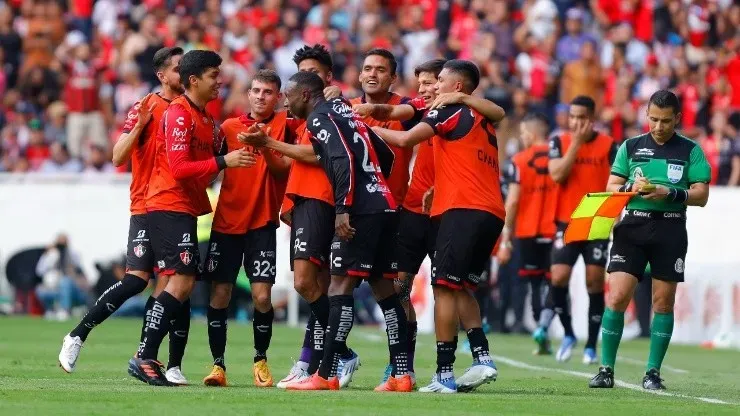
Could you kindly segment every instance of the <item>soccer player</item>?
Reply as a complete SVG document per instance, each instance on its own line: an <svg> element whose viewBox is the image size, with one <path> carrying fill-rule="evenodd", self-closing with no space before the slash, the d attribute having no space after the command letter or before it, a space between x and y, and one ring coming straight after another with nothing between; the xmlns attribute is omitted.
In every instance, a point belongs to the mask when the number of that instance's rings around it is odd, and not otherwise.
<svg viewBox="0 0 740 416"><path fill-rule="evenodd" d="M158 349L169 329L171 321L189 298L199 271L197 231L197 217L212 211L206 191L207 186L218 172L223 168L255 165L255 157L244 148L234 150L224 156L214 156L221 148L223 140L214 120L205 110L206 103L218 97L220 85L219 79L221 59L216 52L196 50L184 54L180 62L180 78L186 93L171 102L165 113L157 135L157 150L146 198L147 219L152 247L160 276L170 276L166 286L147 311L148 320L145 336L137 355L129 361L129 374L148 384L162 386L172 385L164 376L162 366L157 360Z"/></svg>
<svg viewBox="0 0 740 416"><path fill-rule="evenodd" d="M679 134L675 130L680 120L680 104L676 94L666 90L659 90L651 96L646 110L650 132L625 141L619 148L608 182L607 191L633 191L641 193L629 201L624 218L615 226L608 270L610 287L603 319L601 367L598 374L588 383L591 388L614 388L614 367L624 325L624 314L638 283L643 278L647 263L651 265L653 309L654 314L651 328L650 347L645 376L642 383L644 390L665 390L660 374L661 365L669 346L674 324L674 304L677 285L684 280L685 258L687 251L686 206L705 206L708 200L711 169L701 148L696 142Z"/></svg>
<svg viewBox="0 0 740 416"><path fill-rule="evenodd" d="M327 101L323 95L323 82L317 75L302 71L292 76L285 92L286 104L294 115L305 119L315 153L331 183L335 204L335 234L332 240L330 257L331 279L329 290L331 308L326 334L327 343L318 371L305 381L287 386L291 390L335 390L339 388L337 374L340 356L346 348L346 341L354 321L354 301L352 293L361 278L369 281L386 321L390 354L393 358L395 376L391 385L393 391L412 391L412 382L407 369L406 317L391 280L383 278L391 269L390 245L383 242L392 239L395 228L390 215L395 209L395 202L384 177L388 175L394 156L390 148L372 133L366 125L357 119L349 104L340 98ZM383 384L375 391L388 391Z"/></svg>
<svg viewBox="0 0 740 416"><path fill-rule="evenodd" d="M121 134L113 150L113 163L118 167L132 160L132 181L130 189L131 210L126 266L126 274L123 279L106 290L74 329L65 337L59 356L60 366L67 372L73 372L81 347L94 327L101 324L127 300L144 290L152 276L155 265L145 207L146 191L153 168L158 126L169 103L183 93L179 72L179 63L184 51L178 47L167 47L156 51L153 60L153 66L161 86L161 92L148 95L136 103L129 111ZM166 376L172 383L187 384L187 380L182 375L180 367L188 335L190 321L189 304L185 304L170 330L170 354ZM157 286L147 302L147 310L167 284L167 276L160 276L157 280ZM146 325L146 319L142 328L142 341Z"/></svg>
<svg viewBox="0 0 740 416"><path fill-rule="evenodd" d="M434 186L433 138L419 144L410 183L399 214L399 224L397 238L398 277L396 281L397 289L409 321L408 339L409 345L409 373L415 382L414 366L415 346L417 329L415 312L410 302L413 279L426 256L433 258L436 235L436 227L429 216L428 207L424 210L423 203L424 195ZM435 59L426 62L414 69L419 87L419 96L402 104L375 104L366 102L356 103L352 109L369 121L368 125L393 126L385 120L412 120L409 124L404 125L402 129L406 130L418 122L429 107L465 103L495 122L502 120L504 113L502 109L490 101L464 94L449 93L438 96L435 87L438 76L447 60ZM386 382L391 375L392 365L388 364L382 382Z"/></svg>
<svg viewBox="0 0 740 416"><path fill-rule="evenodd" d="M596 345L604 307L604 280L608 240L602 240L564 244L563 236L571 215L584 195L590 192L602 192L608 180L611 162L616 154L615 142L611 137L593 129L595 114L595 104L592 98L578 95L569 105L569 132L550 138L548 169L552 178L557 184L557 206L555 211L556 233L553 245L551 265L551 288L546 300L546 307L540 317L539 326L532 335L540 350L546 350L548 342L547 332L555 312L559 317L564 329L564 337L555 357L557 361L569 361L576 343L568 301L569 283L573 268L579 256L583 256L586 267L586 285L589 296L588 327L588 339L585 346L583 360L585 364L597 363Z"/></svg>
<svg viewBox="0 0 740 416"><path fill-rule="evenodd" d="M256 156L256 166L225 170L212 227L208 254L205 264L205 279L211 282L210 304L207 312L209 341L214 363L212 371L204 380L205 385L227 386L225 356L228 307L239 270L243 265L249 276L254 307L253 328L255 352L253 372L255 385L259 387L272 387L273 379L267 364L267 353L272 335L274 312L271 302L271 289L275 282L276 262L276 230L279 225L279 211L291 161L270 150L247 149ZM280 91L281 83L279 76L273 70L259 70L252 80L248 91L251 113L226 120L221 126L228 150L235 150L245 146L238 141L238 135L258 123L262 124L275 140L292 142L292 132L287 126L288 117L285 111L276 112L275 108L281 97Z"/></svg>
<svg viewBox="0 0 740 416"><path fill-rule="evenodd" d="M551 220L555 208L556 198L555 192L556 184L550 177L548 171L548 135L549 127L547 119L543 114L533 113L525 116L520 124L521 139L525 149L513 156L508 173L509 181L508 194L506 198L506 221L502 236L502 240L497 255L502 264L506 264L511 258L512 250L511 235L513 231L519 255L518 273L521 278L526 278L531 288L531 305L535 322L539 321L543 303L543 291L547 291L549 283L552 242L555 232L555 224ZM535 354L549 354L549 344L546 348L536 350Z"/></svg>
<svg viewBox="0 0 740 416"><path fill-rule="evenodd" d="M375 131L385 140L397 146L410 147L436 136L434 147L435 182L431 216L439 221L432 271L435 299L435 331L437 339L437 370L431 384L419 390L425 392L456 393L457 387L453 372L455 357L455 338L459 316L466 316L469 338L474 358L473 365L462 378L465 391L496 379L497 371L491 358L486 337L482 329L478 305L473 296L463 289L477 287L481 275L504 225L504 203L500 192L497 143L494 129L487 119L467 105L455 104L429 111L423 120L409 131L401 132L375 127ZM439 75L436 87L437 93L459 92L470 94L477 88L481 75L472 61L452 60L446 63ZM468 297L455 296L457 291L463 291Z"/></svg>

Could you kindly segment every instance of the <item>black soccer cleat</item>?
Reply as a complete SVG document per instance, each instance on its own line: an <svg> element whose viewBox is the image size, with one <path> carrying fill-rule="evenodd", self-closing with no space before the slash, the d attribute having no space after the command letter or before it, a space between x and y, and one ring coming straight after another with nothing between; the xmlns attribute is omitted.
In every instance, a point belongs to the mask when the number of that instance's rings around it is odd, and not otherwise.
<svg viewBox="0 0 740 416"><path fill-rule="evenodd" d="M175 386L177 385L168 381L165 375L162 364L155 360L151 359L142 359L134 357L129 360L128 369L128 374L137 379L147 384L155 386Z"/></svg>
<svg viewBox="0 0 740 416"><path fill-rule="evenodd" d="M615 383L614 382L614 373L612 368L607 366L601 366L599 369L599 373L592 378L589 383L589 388L613 388Z"/></svg>
<svg viewBox="0 0 740 416"><path fill-rule="evenodd" d="M647 371L644 377L642 384L644 389L651 390L665 390L666 388L662 381L664 380L660 378L660 373L657 369L653 368Z"/></svg>

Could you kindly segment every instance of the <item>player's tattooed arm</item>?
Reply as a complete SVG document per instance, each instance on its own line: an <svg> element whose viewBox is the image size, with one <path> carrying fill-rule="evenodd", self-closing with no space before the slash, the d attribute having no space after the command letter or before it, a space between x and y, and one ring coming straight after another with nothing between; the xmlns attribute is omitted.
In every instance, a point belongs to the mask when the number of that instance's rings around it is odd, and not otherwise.
<svg viewBox="0 0 740 416"><path fill-rule="evenodd" d="M433 137L435 133L432 127L426 123L419 123L410 130L404 131L398 131L377 127L372 127L372 130L385 141L390 144L399 147L412 147L420 143Z"/></svg>
<svg viewBox="0 0 740 416"><path fill-rule="evenodd" d="M249 131L245 133L239 133L237 137L240 142L257 147L270 149L279 153L289 158L300 162L312 164L318 164L318 160L312 145L297 145L281 142L270 137L265 131L259 129L256 131Z"/></svg>
<svg viewBox="0 0 740 416"><path fill-rule="evenodd" d="M123 130L114 146L112 160L113 165L117 167L122 165L128 162L141 134L151 119L155 103L149 103L150 94L140 102L136 102L127 115Z"/></svg>
<svg viewBox="0 0 740 416"><path fill-rule="evenodd" d="M450 93L444 93L437 96L437 97L430 107L431 110L450 105L457 104L467 105L480 113L489 120L495 123L503 119L505 115L503 108L489 100L484 98L475 97L471 95L460 92L454 92Z"/></svg>
<svg viewBox="0 0 740 416"><path fill-rule="evenodd" d="M374 104L364 103L354 105L353 110L359 115L365 117L371 117L377 120L387 120L406 121L412 119L416 113L414 107L408 104L393 105L385 104Z"/></svg>

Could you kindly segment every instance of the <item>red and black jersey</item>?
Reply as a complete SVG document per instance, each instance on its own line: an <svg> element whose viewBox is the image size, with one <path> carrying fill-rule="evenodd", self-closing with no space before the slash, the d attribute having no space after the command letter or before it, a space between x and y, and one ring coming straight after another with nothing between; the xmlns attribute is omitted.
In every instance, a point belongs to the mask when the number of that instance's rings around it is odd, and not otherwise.
<svg viewBox="0 0 740 416"><path fill-rule="evenodd" d="M311 141L320 163L332 185L337 213L368 214L395 210L396 204L385 178L393 168L394 155L391 149L361 121L357 117L345 100L335 99L319 104L308 117L306 125L311 137Z"/></svg>

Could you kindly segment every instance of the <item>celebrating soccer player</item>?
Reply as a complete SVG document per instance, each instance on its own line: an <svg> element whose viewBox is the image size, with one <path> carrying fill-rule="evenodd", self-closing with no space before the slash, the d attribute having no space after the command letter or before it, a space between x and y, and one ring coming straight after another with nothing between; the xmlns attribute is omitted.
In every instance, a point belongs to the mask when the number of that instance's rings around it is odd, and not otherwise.
<svg viewBox="0 0 740 416"><path fill-rule="evenodd" d="M533 336L540 350L546 350L549 345L547 331L556 312L563 326L565 335L555 357L559 361L568 361L576 344L568 298L569 283L573 268L579 257L583 256L586 267L586 285L589 296L588 327L588 338L584 351L583 362L590 365L597 362L596 346L604 305L604 280L608 240L602 240L564 244L563 235L571 215L584 195L590 192L601 192L609 177L610 166L617 149L612 137L594 130L595 104L591 97L579 96L574 98L569 107L569 132L551 138L550 144L548 169L552 178L557 184L557 206L554 212L557 229L552 251L551 282L552 286L546 300L546 307L540 317L540 323Z"/></svg>
<svg viewBox="0 0 740 416"><path fill-rule="evenodd" d="M455 357L455 338L459 316L465 315L468 322L478 321L467 328L474 360L461 383L464 390L471 390L496 378L497 370L490 356L488 342L482 329L478 304L473 296L465 289L477 287L481 275L504 225L504 204L500 191L497 142L493 128L487 119L467 105L453 104L429 111L421 122L409 131L400 132L378 127L373 128L386 140L396 146L410 147L436 136L434 147L435 181L435 195L430 213L440 221L435 248L432 275L435 299L435 330L437 338L437 370L431 384L419 390L425 392L455 393L458 387L453 372ZM470 61L452 60L445 63L436 85L437 93L461 92L469 95L477 88L480 78L479 69ZM465 296L455 296L458 291Z"/></svg>
<svg viewBox="0 0 740 416"><path fill-rule="evenodd" d="M644 389L653 390L666 389L660 376L661 365L669 346L674 324L674 303L678 283L684 281L685 258L687 251L686 206L705 206L708 200L711 169L701 148L696 142L677 133L675 129L679 122L681 106L676 94L661 89L651 96L646 110L650 132L625 141L619 148L607 186L608 191L632 191L640 194L629 201L624 218L615 226L608 270L610 287L606 308L603 316L601 368L588 385L593 388L614 388L614 367L624 326L624 313L633 296L636 286L643 276L647 264L651 265L653 309L654 315L651 327L650 346L646 370L642 383Z"/></svg>
<svg viewBox="0 0 740 416"><path fill-rule="evenodd" d="M271 341L274 312L271 301L271 291L276 276L276 230L279 224L279 211L291 161L270 150L248 149L256 156L256 166L225 171L210 236L209 252L205 264L205 279L211 282L210 306L207 314L209 341L214 361L213 371L203 380L206 385L226 386L225 357L228 307L239 270L243 265L249 276L254 307L253 328L255 352L254 361L254 384L259 387L269 387L274 384L267 362L267 350ZM280 97L281 80L273 70L260 70L253 78L248 91L251 113L226 120L221 127L229 151L244 147L237 137L259 122L275 140L292 142L292 132L287 126L287 115L286 111L274 112Z"/></svg>
<svg viewBox="0 0 740 416"><path fill-rule="evenodd" d="M153 60L153 65L161 86L161 92L148 95L134 105L129 111L121 134L113 150L113 163L118 167L132 160L132 181L130 189L131 211L126 263L126 274L123 279L106 290L74 329L65 337L59 356L60 366L67 372L74 371L80 349L94 327L101 324L127 300L145 289L155 269L154 255L150 241L151 235L147 221L145 204L146 192L152 170L156 148L156 135L163 115L169 103L184 92L180 82L179 63L184 51L178 47L167 47L156 51ZM170 330L170 354L166 376L169 381L179 384L188 384L181 372L181 363L187 341L190 322L189 305L186 301ZM160 276L157 280L157 286L147 302L147 310L167 284L167 276ZM147 319L142 328L141 342L143 341Z"/></svg>
<svg viewBox="0 0 740 416"><path fill-rule="evenodd" d="M213 156L220 151L223 140L213 119L205 110L206 103L218 97L220 85L219 79L221 59L216 52L195 49L184 55L180 62L180 78L186 93L173 100L165 112L157 137L157 148L153 170L148 187L146 202L147 216L152 247L159 274L169 277L167 285L147 311L148 319L146 333L137 355L129 361L129 374L142 381L152 385L172 385L164 376L162 366L157 360L159 347L174 318L189 298L199 271L197 231L197 216L212 212L206 189L208 185L221 168L255 165L255 157L247 150L242 148L234 150L224 156Z"/></svg>
<svg viewBox="0 0 740 416"><path fill-rule="evenodd" d="M543 303L543 292L548 290L550 271L550 259L555 227L552 217L556 202L555 183L550 177L548 171L548 143L547 138L549 127L546 117L539 113L526 115L520 124L521 139L525 149L514 156L508 173L509 185L506 201L506 221L499 250L497 255L503 265L511 259L512 247L511 239L512 229L519 254L518 275L527 280L531 288L531 305L535 322L539 321ZM545 344L542 348L536 349L535 354L550 354L549 344Z"/></svg>

